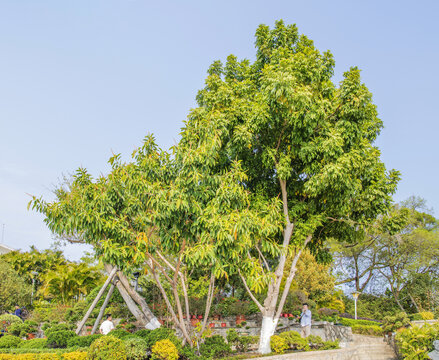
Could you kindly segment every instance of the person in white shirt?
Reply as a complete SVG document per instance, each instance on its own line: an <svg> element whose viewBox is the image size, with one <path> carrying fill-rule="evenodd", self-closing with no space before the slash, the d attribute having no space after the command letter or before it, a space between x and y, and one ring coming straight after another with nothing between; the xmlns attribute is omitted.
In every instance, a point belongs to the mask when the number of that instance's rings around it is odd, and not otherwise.
<svg viewBox="0 0 439 360"><path fill-rule="evenodd" d="M306 338L310 335L311 325L311 316L312 316L311 312L308 308L308 304L304 303L303 306L302 313L300 317L301 334L302 338Z"/></svg>
<svg viewBox="0 0 439 360"><path fill-rule="evenodd" d="M115 328L113 323L111 314L107 314L105 318L105 320L100 326L99 330L101 334L106 335L112 330Z"/></svg>

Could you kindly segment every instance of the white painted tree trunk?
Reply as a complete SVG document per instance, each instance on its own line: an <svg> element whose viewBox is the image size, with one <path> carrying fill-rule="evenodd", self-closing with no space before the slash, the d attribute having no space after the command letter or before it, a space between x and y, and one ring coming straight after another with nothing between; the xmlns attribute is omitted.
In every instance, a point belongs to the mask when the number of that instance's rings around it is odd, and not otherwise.
<svg viewBox="0 0 439 360"><path fill-rule="evenodd" d="M271 336L273 336L278 322L278 318L276 321L273 316L264 316L262 322L258 352L262 354L267 354L271 352L270 341Z"/></svg>

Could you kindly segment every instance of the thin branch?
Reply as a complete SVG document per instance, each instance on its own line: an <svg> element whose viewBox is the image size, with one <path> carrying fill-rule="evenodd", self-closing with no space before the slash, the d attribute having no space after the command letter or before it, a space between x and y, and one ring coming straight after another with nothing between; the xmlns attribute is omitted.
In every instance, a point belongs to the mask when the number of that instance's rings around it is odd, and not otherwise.
<svg viewBox="0 0 439 360"><path fill-rule="evenodd" d="M258 307L263 314L264 312L264 308L256 298L251 291L248 286L247 283L240 270L238 268L238 273L242 281L247 292L251 298L255 303Z"/></svg>

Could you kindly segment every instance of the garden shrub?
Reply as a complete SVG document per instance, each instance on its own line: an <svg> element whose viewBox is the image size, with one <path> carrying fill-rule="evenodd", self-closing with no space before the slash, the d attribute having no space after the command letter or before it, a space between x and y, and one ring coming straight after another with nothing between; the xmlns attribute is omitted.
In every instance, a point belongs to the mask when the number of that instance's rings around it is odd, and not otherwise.
<svg viewBox="0 0 439 360"><path fill-rule="evenodd" d="M74 331L66 330L60 330L62 331L58 331L50 332L47 338L47 347L50 348L66 348L68 343L69 339L73 338L77 336Z"/></svg>
<svg viewBox="0 0 439 360"><path fill-rule="evenodd" d="M60 358L58 354L54 353L40 353L42 354L34 355L35 356L37 360L60 360ZM17 356L19 357L25 355L31 355L29 354L24 354L22 355ZM20 360L22 359L18 359L16 360Z"/></svg>
<svg viewBox="0 0 439 360"><path fill-rule="evenodd" d="M11 335L4 335L4 336L0 338L0 348L17 348L20 344L22 341L19 337Z"/></svg>
<svg viewBox="0 0 439 360"><path fill-rule="evenodd" d="M383 328L384 332L393 332L410 324L410 320L405 312L400 312L394 316L386 316L383 320Z"/></svg>
<svg viewBox="0 0 439 360"><path fill-rule="evenodd" d="M146 329L142 329L140 330L139 330L134 333L135 335L145 339L148 338L148 337L152 330Z"/></svg>
<svg viewBox="0 0 439 360"><path fill-rule="evenodd" d="M19 337L25 337L29 334L32 333L36 333L38 330L38 323L34 321L27 320L23 322L15 322L11 324L8 328L8 333Z"/></svg>
<svg viewBox="0 0 439 360"><path fill-rule="evenodd" d="M220 335L213 335L213 336L206 338L204 342L200 347L200 351L201 355L207 358L216 358L223 357L231 353L231 346L225 342L225 339Z"/></svg>
<svg viewBox="0 0 439 360"><path fill-rule="evenodd" d="M200 355L196 354L196 349L189 346L186 346L182 348L183 349L179 352L180 358L178 359L185 360L207 360L205 357Z"/></svg>
<svg viewBox="0 0 439 360"><path fill-rule="evenodd" d="M422 327L413 327L404 329L396 334L396 343L400 353L404 359L412 359L414 360L429 359L427 353L433 350L433 341L439 338L439 324L431 325L427 324Z"/></svg>
<svg viewBox="0 0 439 360"><path fill-rule="evenodd" d="M124 341L126 349L126 354L127 360L139 360L146 359L147 355L147 349L148 351L147 345L145 340L139 337L132 337L134 338L125 339Z"/></svg>
<svg viewBox="0 0 439 360"><path fill-rule="evenodd" d="M339 311L335 309L332 309L324 307L318 310L318 313L322 316L332 316L340 313L339 312Z"/></svg>
<svg viewBox="0 0 439 360"><path fill-rule="evenodd" d="M181 350L182 346L181 340L176 336L174 330L168 328L160 327L160 328L152 330L144 339L146 340L147 345L148 349L149 349L160 340L168 339L169 340L175 345L178 350Z"/></svg>
<svg viewBox="0 0 439 360"><path fill-rule="evenodd" d="M76 336L69 339L68 339L67 343L67 347L72 347L76 346L83 347L88 347L97 339L103 336L102 334L95 334L91 335L81 336Z"/></svg>
<svg viewBox="0 0 439 360"><path fill-rule="evenodd" d="M121 339L127 338L125 337L132 335L131 333L123 329L114 329L116 330L113 330L109 333L111 336Z"/></svg>
<svg viewBox="0 0 439 360"><path fill-rule="evenodd" d="M126 350L125 345L123 341L111 335L106 335L95 340L91 345L88 352L87 359L90 360L126 360Z"/></svg>
<svg viewBox="0 0 439 360"><path fill-rule="evenodd" d="M14 360L14 356L10 354L0 354L0 360Z"/></svg>
<svg viewBox="0 0 439 360"><path fill-rule="evenodd" d="M10 325L16 322L22 323L22 320L17 316L10 314L2 314L4 315L0 315L0 330L1 330L5 331Z"/></svg>
<svg viewBox="0 0 439 360"><path fill-rule="evenodd" d="M356 319L358 320L345 318L340 318L339 320L341 324L345 326L364 325L378 326L382 323L374 321L370 320Z"/></svg>
<svg viewBox="0 0 439 360"><path fill-rule="evenodd" d="M434 318L434 313L429 311L422 311L424 312L420 312L420 314L422 318L422 320L433 320Z"/></svg>
<svg viewBox="0 0 439 360"><path fill-rule="evenodd" d="M21 355L16 355L14 358L14 360L36 360L38 359L37 355L33 354L19 354ZM59 358L57 357L53 360L59 360ZM42 358L45 360L47 360L44 357ZM51 358L50 360L52 360Z"/></svg>
<svg viewBox="0 0 439 360"><path fill-rule="evenodd" d="M155 343L152 347L152 357L151 355L152 360L177 360L179 356L177 348L174 344L174 343L167 339L163 339Z"/></svg>
<svg viewBox="0 0 439 360"><path fill-rule="evenodd" d="M238 332L234 329L229 329L227 332L226 338L229 344L233 344L238 341L239 337L239 336Z"/></svg>
<svg viewBox="0 0 439 360"><path fill-rule="evenodd" d="M356 334L369 335L378 336L382 336L384 333L384 329L377 325L351 325L352 333Z"/></svg>
<svg viewBox="0 0 439 360"><path fill-rule="evenodd" d="M274 352L277 354L281 354L285 352L285 351L289 349L289 346L287 340L277 335L273 335L270 339L270 345L272 352Z"/></svg>
<svg viewBox="0 0 439 360"><path fill-rule="evenodd" d="M86 360L87 358L87 352L83 351L76 351L74 352L70 352L62 354L62 359L65 360Z"/></svg>
<svg viewBox="0 0 439 360"><path fill-rule="evenodd" d="M259 341L259 336L240 336L236 344L236 347L239 352L246 352L249 350L249 346L253 344L257 344Z"/></svg>
<svg viewBox="0 0 439 360"><path fill-rule="evenodd" d="M43 349L46 347L47 343L47 339L32 339L30 340L24 341L20 344L19 348L24 349Z"/></svg>
<svg viewBox="0 0 439 360"><path fill-rule="evenodd" d="M227 335L226 338L228 343L231 344L235 345L236 348L238 352L247 352L250 344L254 344L258 343L260 337L256 336L240 336L236 330L235 329L231 329L227 331Z"/></svg>
<svg viewBox="0 0 439 360"><path fill-rule="evenodd" d="M42 329L44 330L44 333L48 338L51 333L61 331L68 331L72 330L72 326L69 325L65 323L58 323L60 324L56 324L48 325L47 327L43 325Z"/></svg>
<svg viewBox="0 0 439 360"><path fill-rule="evenodd" d="M319 348L319 350L325 350L338 349L340 348L339 344L339 340L334 340L336 341L324 341L322 347Z"/></svg>
<svg viewBox="0 0 439 360"><path fill-rule="evenodd" d="M309 344L307 339L302 338L300 334L296 331L287 331L289 332L284 332L279 335L282 338L286 341L290 349L297 350L301 350L306 351L310 350Z"/></svg>
<svg viewBox="0 0 439 360"><path fill-rule="evenodd" d="M415 321L419 321L423 320L422 315L420 313L416 313L414 314L410 314L408 315L410 320Z"/></svg>

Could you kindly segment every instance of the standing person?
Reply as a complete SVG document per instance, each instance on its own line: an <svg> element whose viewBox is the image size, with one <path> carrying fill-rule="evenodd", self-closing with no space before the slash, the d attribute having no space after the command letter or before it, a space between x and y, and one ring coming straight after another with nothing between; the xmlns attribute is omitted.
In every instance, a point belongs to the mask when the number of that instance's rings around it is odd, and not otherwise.
<svg viewBox="0 0 439 360"><path fill-rule="evenodd" d="M306 302L303 306L302 312L300 317L301 335L302 338L306 338L310 335L311 327L311 320L312 314L310 310L308 309L308 305Z"/></svg>
<svg viewBox="0 0 439 360"><path fill-rule="evenodd" d="M105 321L101 324L99 330L101 334L106 335L112 330L115 328L113 323L111 314L107 314L105 317Z"/></svg>
<svg viewBox="0 0 439 360"><path fill-rule="evenodd" d="M17 316L21 319L22 319L22 309L17 305L15 305L15 310L13 314Z"/></svg>

